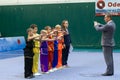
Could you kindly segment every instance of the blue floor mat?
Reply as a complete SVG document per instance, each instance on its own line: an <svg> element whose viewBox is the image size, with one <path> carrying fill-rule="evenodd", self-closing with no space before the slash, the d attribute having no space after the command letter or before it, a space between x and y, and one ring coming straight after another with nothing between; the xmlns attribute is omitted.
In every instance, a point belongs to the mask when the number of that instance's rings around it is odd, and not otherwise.
<svg viewBox="0 0 120 80"><path fill-rule="evenodd" d="M63 68L65 69L58 70L52 73L46 74L41 75L43 76L37 76L30 80L120 80L120 56L119 52L114 54L114 69L115 71L114 76L110 76L106 77L100 75L105 72L106 66L102 52L96 52L86 51L86 50L84 51L74 52L74 51L69 54L68 62L69 68ZM0 53L0 58L2 53L2 59L0 59L0 80L27 80L24 77L24 57L20 55L23 55L23 51L9 51L11 52L6 52ZM12 54L12 57L16 56L16 55L21 57L10 58ZM39 71L40 73L41 69L39 66ZM3 57L4 55L7 59L5 59ZM40 67L40 64L39 65Z"/></svg>

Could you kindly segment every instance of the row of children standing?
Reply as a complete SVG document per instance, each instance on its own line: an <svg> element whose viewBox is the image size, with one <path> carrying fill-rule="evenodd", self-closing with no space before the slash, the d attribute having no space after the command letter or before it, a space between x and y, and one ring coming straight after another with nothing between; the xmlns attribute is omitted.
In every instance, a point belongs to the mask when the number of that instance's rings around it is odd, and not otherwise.
<svg viewBox="0 0 120 80"><path fill-rule="evenodd" d="M41 71L42 73L46 73L53 72L56 70L61 69L67 67L68 67L67 63L69 51L71 41L69 33L67 27L68 29L68 22L67 20L63 20L62 24L62 28L61 29L61 25L56 25L52 30L50 26L46 26L45 29L40 31L40 34L37 34L38 28L37 30L37 25L33 24L27 29L28 37L26 43L26 48L24 49L25 61L25 78L33 78L34 76L41 75L41 73L40 74L38 69L39 59L40 61L40 65ZM40 59L39 58L40 55Z"/></svg>

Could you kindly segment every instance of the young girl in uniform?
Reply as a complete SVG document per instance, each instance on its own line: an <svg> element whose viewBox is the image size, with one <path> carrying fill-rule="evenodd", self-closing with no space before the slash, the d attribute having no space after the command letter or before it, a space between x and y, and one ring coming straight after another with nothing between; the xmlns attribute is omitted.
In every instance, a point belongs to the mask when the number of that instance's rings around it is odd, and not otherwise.
<svg viewBox="0 0 120 80"><path fill-rule="evenodd" d="M24 67L25 65L24 70L25 70L24 75L25 78L29 79L34 77L33 74L32 70L33 62L33 54L34 56L33 50L34 42L33 44L33 39L39 36L33 36L33 29L32 28L28 28L27 30L28 36L26 42L26 47L24 49L24 55L25 63Z"/></svg>
<svg viewBox="0 0 120 80"><path fill-rule="evenodd" d="M34 42L34 46L33 51L34 55L33 60L33 66L32 70L35 77L36 76L41 75L38 70L38 65L39 67L38 62L40 51L40 39L39 38L41 37L38 37L33 40ZM33 36L39 36L38 32L37 34L38 29L36 24L32 24L30 27L33 29Z"/></svg>
<svg viewBox="0 0 120 80"><path fill-rule="evenodd" d="M48 38L48 34L46 33L49 33L45 30L41 30L41 44L40 51L41 49L40 59L41 67L41 71L44 73L49 73L48 69L49 71L49 65L48 54L49 54L48 51L49 53L48 48L48 42L46 41L53 41L53 40Z"/></svg>
<svg viewBox="0 0 120 80"><path fill-rule="evenodd" d="M55 27L58 32L58 38L57 36L58 42L58 63L56 67L58 68L56 69L61 69L62 67L62 51L64 43L63 34L63 32L61 30L61 26L60 25L56 25Z"/></svg>
<svg viewBox="0 0 120 80"><path fill-rule="evenodd" d="M48 61L49 67L48 65L49 72L53 72L52 67L53 58L54 48L54 41L47 41L48 43ZM53 39L53 32L51 31L51 27L50 26L46 26L45 29L46 30L48 34L48 38L51 39Z"/></svg>
<svg viewBox="0 0 120 80"><path fill-rule="evenodd" d="M57 39L58 35L58 31L56 30L54 30L54 39L55 37L54 43L54 47L53 60L52 64L53 70L54 71L58 70L57 69L56 67L58 63L58 40Z"/></svg>
<svg viewBox="0 0 120 80"><path fill-rule="evenodd" d="M41 69L42 73L48 73L48 45L46 39L47 41L47 31L45 30L41 30L41 43L40 52L41 50L40 55L40 61Z"/></svg>

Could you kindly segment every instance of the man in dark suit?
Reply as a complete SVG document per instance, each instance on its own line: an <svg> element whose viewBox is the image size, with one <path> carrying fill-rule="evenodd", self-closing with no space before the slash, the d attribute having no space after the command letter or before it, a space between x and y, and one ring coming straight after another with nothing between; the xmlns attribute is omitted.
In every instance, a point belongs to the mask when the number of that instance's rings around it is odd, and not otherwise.
<svg viewBox="0 0 120 80"><path fill-rule="evenodd" d="M102 33L101 45L102 45L104 56L107 67L106 71L103 75L102 73L102 76L110 76L114 75L114 70L113 55L113 47L115 46L114 35L115 30L116 26L112 19L111 15L109 13L105 15L104 19L106 23L107 24L103 25L95 21L94 24L94 26L97 31L101 31Z"/></svg>
<svg viewBox="0 0 120 80"><path fill-rule="evenodd" d="M62 63L63 67L68 67L68 64L67 64L69 52L70 50L69 51L70 47L71 41L70 35L68 29L69 24L67 20L63 20L62 25L62 29L65 33L64 34L64 45L65 45L63 50L62 51Z"/></svg>

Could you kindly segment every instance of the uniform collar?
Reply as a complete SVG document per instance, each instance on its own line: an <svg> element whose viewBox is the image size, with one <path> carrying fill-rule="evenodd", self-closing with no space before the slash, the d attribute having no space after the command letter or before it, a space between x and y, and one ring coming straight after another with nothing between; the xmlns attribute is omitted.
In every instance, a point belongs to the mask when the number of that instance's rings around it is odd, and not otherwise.
<svg viewBox="0 0 120 80"><path fill-rule="evenodd" d="M111 20L107 22L108 24L113 21Z"/></svg>

